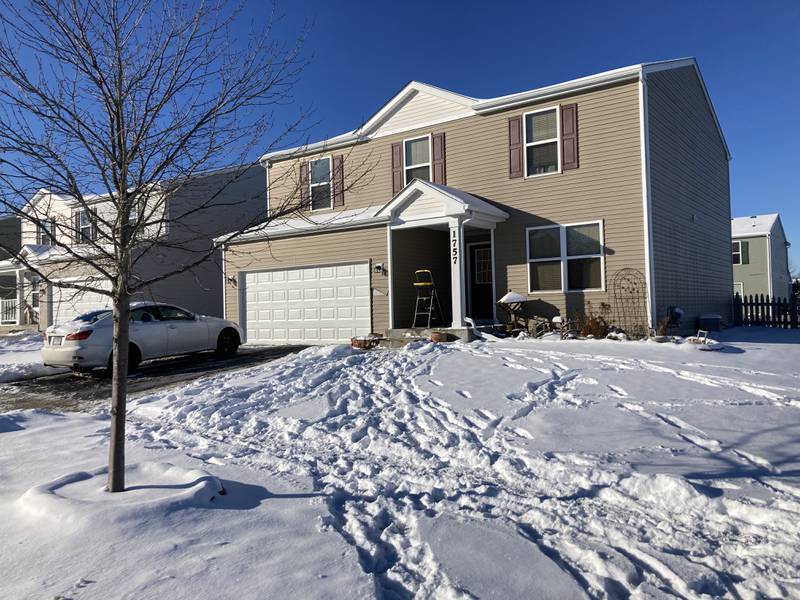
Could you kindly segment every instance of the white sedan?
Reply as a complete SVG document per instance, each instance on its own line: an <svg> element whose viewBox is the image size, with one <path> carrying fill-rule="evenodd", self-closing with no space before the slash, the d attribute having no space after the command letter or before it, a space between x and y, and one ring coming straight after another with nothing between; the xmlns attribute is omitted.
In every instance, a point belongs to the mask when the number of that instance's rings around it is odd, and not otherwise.
<svg viewBox="0 0 800 600"><path fill-rule="evenodd" d="M194 314L182 308L166 304L147 302L136 302L131 304L130 325L129 372L135 371L141 361L170 356L213 350L222 356L231 356L236 353L243 337L242 330L235 323L219 318ZM46 366L67 367L77 371L87 371L98 367L111 368L113 322L111 310L105 309L82 314L68 323L47 327L42 353L43 362Z"/></svg>

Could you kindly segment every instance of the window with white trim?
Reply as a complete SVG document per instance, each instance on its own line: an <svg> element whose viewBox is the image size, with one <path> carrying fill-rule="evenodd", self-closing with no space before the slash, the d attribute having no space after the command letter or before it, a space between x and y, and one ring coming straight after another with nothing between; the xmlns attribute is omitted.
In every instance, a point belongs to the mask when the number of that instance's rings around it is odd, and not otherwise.
<svg viewBox="0 0 800 600"><path fill-rule="evenodd" d="M749 255L749 241L743 240L737 240L732 242L732 265L746 265L750 264Z"/></svg>
<svg viewBox="0 0 800 600"><path fill-rule="evenodd" d="M309 161L309 178L310 192L311 210L320 210L333 208L333 203L331 179L332 170L330 157L325 157L320 159Z"/></svg>
<svg viewBox="0 0 800 600"><path fill-rule="evenodd" d="M49 220L42 220L38 223L37 232L37 244L50 246L54 243L55 231L55 222L51 219Z"/></svg>
<svg viewBox="0 0 800 600"><path fill-rule="evenodd" d="M554 108L525 113L524 118L525 162L525 177L531 177L560 172L559 107Z"/></svg>
<svg viewBox="0 0 800 600"><path fill-rule="evenodd" d="M404 141L404 147L405 183L406 185L414 179L419 179L425 181L431 181L431 161L430 136L426 136Z"/></svg>
<svg viewBox="0 0 800 600"><path fill-rule="evenodd" d="M94 225L92 216L87 209L82 209L77 211L75 221L76 219L77 239L78 243L83 243L91 241L94 239Z"/></svg>
<svg viewBox="0 0 800 600"><path fill-rule="evenodd" d="M602 221L583 223L534 227L526 229L529 278L529 292L552 292L602 290L604 286L604 259Z"/></svg>

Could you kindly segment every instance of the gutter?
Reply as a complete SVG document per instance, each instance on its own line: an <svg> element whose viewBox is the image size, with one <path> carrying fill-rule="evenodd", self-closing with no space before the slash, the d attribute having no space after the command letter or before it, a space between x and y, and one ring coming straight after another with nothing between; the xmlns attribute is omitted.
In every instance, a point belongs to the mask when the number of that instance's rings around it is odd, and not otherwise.
<svg viewBox="0 0 800 600"><path fill-rule="evenodd" d="M228 240L228 236L224 235L214 238L214 242L223 244L223 247L235 244L253 242L263 240L271 240L305 235L364 228L380 225L385 225L391 222L391 216L384 216L386 217L371 218L354 222L346 222L338 224L322 225L315 225L311 224L306 227L293 228L289 230L280 230L272 232L268 231L261 231L241 236Z"/></svg>

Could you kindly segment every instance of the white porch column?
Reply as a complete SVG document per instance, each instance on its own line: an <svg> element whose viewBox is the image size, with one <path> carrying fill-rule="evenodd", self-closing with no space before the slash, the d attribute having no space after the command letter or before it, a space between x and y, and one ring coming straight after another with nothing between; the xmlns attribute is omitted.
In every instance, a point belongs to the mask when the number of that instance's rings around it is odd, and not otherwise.
<svg viewBox="0 0 800 600"><path fill-rule="evenodd" d="M17 301L17 314L16 325L23 325L23 307L25 298L24 283L24 274L23 270L17 270L16 273Z"/></svg>
<svg viewBox="0 0 800 600"><path fill-rule="evenodd" d="M464 260L463 225L459 218L450 220L450 227L449 254L451 269L452 327L457 328L464 327L464 318L466 307Z"/></svg>

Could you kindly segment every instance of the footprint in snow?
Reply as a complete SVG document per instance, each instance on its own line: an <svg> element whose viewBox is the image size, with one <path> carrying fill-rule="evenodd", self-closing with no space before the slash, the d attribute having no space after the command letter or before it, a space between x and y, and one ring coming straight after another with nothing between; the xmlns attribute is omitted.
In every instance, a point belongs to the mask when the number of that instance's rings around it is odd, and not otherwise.
<svg viewBox="0 0 800 600"><path fill-rule="evenodd" d="M622 388L611 384L607 384L607 387L614 392L620 397L627 397L628 393Z"/></svg>
<svg viewBox="0 0 800 600"><path fill-rule="evenodd" d="M465 390L456 390L456 393L460 395L465 398L470 399L472 398L472 394L469 391Z"/></svg>
<svg viewBox="0 0 800 600"><path fill-rule="evenodd" d="M441 381L434 379L429 379L429 383L430 383L437 386L443 386L443 384Z"/></svg>

